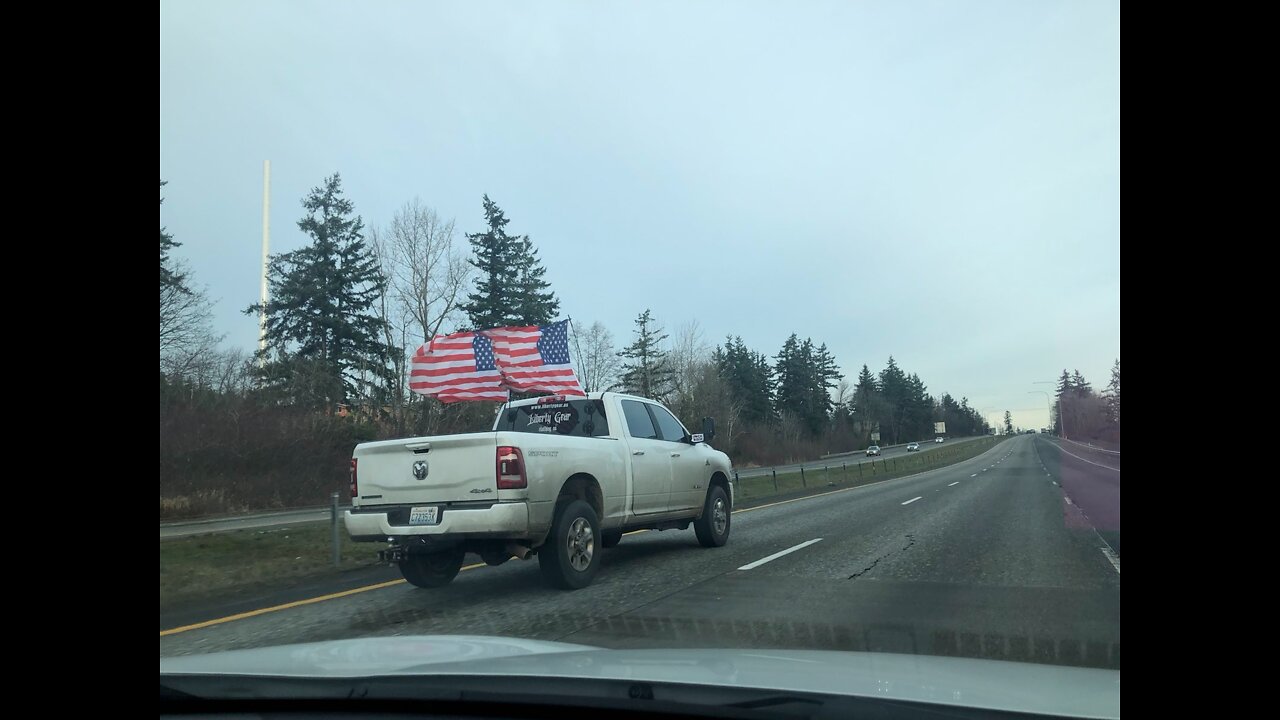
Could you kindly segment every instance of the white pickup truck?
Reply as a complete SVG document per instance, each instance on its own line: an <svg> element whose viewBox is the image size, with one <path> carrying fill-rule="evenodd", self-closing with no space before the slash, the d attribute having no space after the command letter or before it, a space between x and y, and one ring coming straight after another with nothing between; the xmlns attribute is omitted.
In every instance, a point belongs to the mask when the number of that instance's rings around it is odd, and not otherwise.
<svg viewBox="0 0 1280 720"><path fill-rule="evenodd" d="M579 397L551 396L508 403L496 414L493 431L363 443L356 447L351 462L351 508L344 520L354 541L390 543L379 557L398 565L407 581L422 588L447 585L457 575L466 552L476 553L490 566L537 555L544 577L553 585L570 590L587 586L600 567L601 549L617 545L624 532L636 529L687 529L691 523L701 545L718 548L728 540L733 502L732 469L728 456L707 444L714 435L714 420L705 417L702 433L691 433L660 403L640 397L608 392Z"/></svg>

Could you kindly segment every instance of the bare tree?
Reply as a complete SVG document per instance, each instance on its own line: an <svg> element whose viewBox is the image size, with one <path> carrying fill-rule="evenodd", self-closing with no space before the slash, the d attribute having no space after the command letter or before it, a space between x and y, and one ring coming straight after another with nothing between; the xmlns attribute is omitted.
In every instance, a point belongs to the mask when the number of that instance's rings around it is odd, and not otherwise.
<svg viewBox="0 0 1280 720"><path fill-rule="evenodd" d="M847 406L851 404L853 399L853 386L849 380L842 378L837 386L833 400L835 405L840 406Z"/></svg>
<svg viewBox="0 0 1280 720"><path fill-rule="evenodd" d="M612 390L617 384L618 372L621 366L621 359L616 352L611 332L600 321L595 321L584 330L580 331L576 323L571 323L571 336L574 351L573 355L580 381L585 391L590 392Z"/></svg>
<svg viewBox="0 0 1280 720"><path fill-rule="evenodd" d="M454 219L442 220L436 212L415 198L396 212L387 236L388 256L387 275L393 297L404 307L412 326L414 341L427 342L440 331L443 324L456 314L460 293L470 276L470 267L457 245Z"/></svg>
<svg viewBox="0 0 1280 720"><path fill-rule="evenodd" d="M677 329L668 354L668 359L674 372L673 381L673 390L670 400L677 415L684 417L690 416L696 408L707 405L710 398L700 397L698 390L704 385L700 382L703 370L710 361L710 350L698 321L693 320L683 324Z"/></svg>
<svg viewBox="0 0 1280 720"><path fill-rule="evenodd" d="M205 290L174 283L160 286L160 327L159 344L161 372L173 377L190 375L209 353L214 352L222 338L212 331L212 305ZM185 273L185 264L179 264L178 269Z"/></svg>
<svg viewBox="0 0 1280 720"><path fill-rule="evenodd" d="M388 229L370 231L371 244L378 258L387 286L380 301L380 314L387 322L384 339L388 346L403 348L393 359L396 379L388 390L392 403L392 418L398 433L406 430L410 405L416 406L423 419L419 426L424 432L433 428L440 412L439 403L410 393L407 382L408 360L416 348L438 334L445 323L457 317L461 292L469 277L470 267L457 245L454 220L442 220L434 210L415 198L396 212Z"/></svg>

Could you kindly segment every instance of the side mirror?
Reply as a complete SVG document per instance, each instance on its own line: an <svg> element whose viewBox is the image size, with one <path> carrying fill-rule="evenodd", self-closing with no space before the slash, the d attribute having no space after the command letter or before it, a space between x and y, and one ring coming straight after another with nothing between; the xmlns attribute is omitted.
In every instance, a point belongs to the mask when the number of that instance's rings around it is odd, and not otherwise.
<svg viewBox="0 0 1280 720"><path fill-rule="evenodd" d="M706 442L710 442L715 436L715 423L713 418L709 417L704 417L702 421L702 434Z"/></svg>

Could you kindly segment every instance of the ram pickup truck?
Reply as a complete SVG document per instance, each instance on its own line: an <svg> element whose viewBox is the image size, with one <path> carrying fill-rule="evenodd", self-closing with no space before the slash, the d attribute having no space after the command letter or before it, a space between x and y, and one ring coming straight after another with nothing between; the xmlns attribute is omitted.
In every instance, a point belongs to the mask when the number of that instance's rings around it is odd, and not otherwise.
<svg viewBox="0 0 1280 720"><path fill-rule="evenodd" d="M664 405L641 397L609 392L575 396L550 396L507 403L498 411L492 431L363 443L356 446L351 462L351 508L345 515L346 527L354 541L387 543L380 559L397 564L406 580L419 588L447 585L459 572L465 552L477 553L489 566L537 556L544 578L554 586L572 590L589 584L601 565L602 548L614 547L630 529L693 529L703 547L723 547L729 536L733 501L732 468L728 456L707 444L714 437L714 420L705 417L701 433L690 433Z"/></svg>

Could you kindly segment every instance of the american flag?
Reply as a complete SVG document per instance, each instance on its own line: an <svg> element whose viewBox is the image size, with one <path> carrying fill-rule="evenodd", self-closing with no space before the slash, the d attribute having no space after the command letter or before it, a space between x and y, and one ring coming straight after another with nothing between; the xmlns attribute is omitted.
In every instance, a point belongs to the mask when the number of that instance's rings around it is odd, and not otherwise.
<svg viewBox="0 0 1280 720"><path fill-rule="evenodd" d="M431 342L418 348L411 360L410 389L422 395L433 396L446 403L461 401L506 401L508 394L497 366L492 341L482 333L462 332L433 338Z"/></svg>
<svg viewBox="0 0 1280 720"><path fill-rule="evenodd" d="M511 389L523 391L540 391L566 395L585 395L577 378L569 353L569 321L565 320L545 326L505 327L483 332L493 340L493 347L503 384Z"/></svg>
<svg viewBox="0 0 1280 720"><path fill-rule="evenodd" d="M541 391L567 395L585 395L576 376L568 348L568 320L545 326L508 327L440 336L418 348L411 360L410 389L419 394L436 397L446 403L462 401L506 401L509 389L524 391Z"/></svg>

